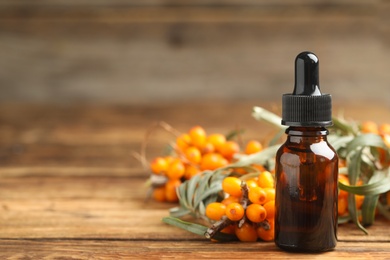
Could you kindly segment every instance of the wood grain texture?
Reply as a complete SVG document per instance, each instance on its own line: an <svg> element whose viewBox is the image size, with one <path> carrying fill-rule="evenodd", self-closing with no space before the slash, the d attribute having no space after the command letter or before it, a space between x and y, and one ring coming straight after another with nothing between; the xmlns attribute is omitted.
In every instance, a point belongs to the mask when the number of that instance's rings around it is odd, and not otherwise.
<svg viewBox="0 0 390 260"><path fill-rule="evenodd" d="M244 127L246 131L243 138L259 138L265 140L274 132L273 128L250 117L252 102L206 103L164 104L149 106L119 106L99 105L65 106L0 103L0 259L155 259L168 258L207 259L224 258L257 259L261 256L272 259L293 258L310 259L314 257L334 259L349 257L356 259L365 259L369 258L386 259L389 253L389 222L380 218L368 229L370 234L366 236L351 223L339 226L339 242L335 251L318 255L288 254L277 249L273 243L213 243L201 237L163 223L161 219L168 215L168 209L176 205L147 201L147 190L144 185L148 177L148 173L137 160L131 157L131 151L138 151L148 129L161 120L169 122L180 131L185 131L195 124L201 124L211 132L224 132L237 126ZM389 119L390 110L381 106L365 108L359 105L343 104L336 111L344 111L345 116L363 120L371 119L381 123ZM151 132L148 157L161 154L163 147L175 136L158 128ZM276 112L279 111L278 105L266 102L257 102Z"/></svg>
<svg viewBox="0 0 390 260"><path fill-rule="evenodd" d="M293 83L293 64L295 56L301 51L310 50L317 54L321 61L321 82L323 90L346 100L372 100L385 104L389 102L389 95L382 95L387 92L389 59L385 58L390 55L388 31L389 25L387 1L304 1L300 0L282 1L239 1L235 0L211 1L89 1L3 1L0 5L0 88L1 92L0 101L45 102L66 103L101 102L131 104L196 100L244 100L259 98L276 100L283 93L291 91Z"/></svg>

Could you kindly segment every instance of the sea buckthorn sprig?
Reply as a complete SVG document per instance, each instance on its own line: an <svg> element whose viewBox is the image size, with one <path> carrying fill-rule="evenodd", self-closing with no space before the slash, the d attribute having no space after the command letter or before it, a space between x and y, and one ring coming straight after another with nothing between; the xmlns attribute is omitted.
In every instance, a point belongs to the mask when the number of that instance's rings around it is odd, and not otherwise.
<svg viewBox="0 0 390 260"><path fill-rule="evenodd" d="M150 163L150 169L152 173L151 180L153 190L151 195L156 201L163 202L178 202L178 198L175 194L177 188L183 181L188 180L201 172L209 170L214 170L228 165L234 162L234 156L239 153L246 154L253 154L262 150L263 148L261 143L255 140L248 141L243 150L236 141L226 139L224 135L219 133L207 134L204 128L200 126L194 126L187 132L178 135L175 141L172 145L172 153L168 156L159 156L153 159ZM247 172L245 169L235 169L243 174ZM263 169L262 165L252 165L252 167Z"/></svg>

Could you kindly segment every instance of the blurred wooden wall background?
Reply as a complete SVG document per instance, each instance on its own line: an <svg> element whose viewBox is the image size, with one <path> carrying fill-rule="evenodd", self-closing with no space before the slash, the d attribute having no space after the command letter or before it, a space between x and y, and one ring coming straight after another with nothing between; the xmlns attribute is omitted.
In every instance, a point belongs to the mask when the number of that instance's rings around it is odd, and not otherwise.
<svg viewBox="0 0 390 260"><path fill-rule="evenodd" d="M311 1L295 0L284 1L248 0L75 0L34 0L1 0L0 5L0 101L67 103L72 102L97 102L135 104L162 102L186 102L192 100L247 100L254 99L279 100L282 93L290 92L293 87L293 60L300 51L311 50L319 56L321 86L324 92L331 92L338 102L360 100L368 100L382 103L386 105L390 103L389 85L390 81L390 1L358 0L315 0Z"/></svg>

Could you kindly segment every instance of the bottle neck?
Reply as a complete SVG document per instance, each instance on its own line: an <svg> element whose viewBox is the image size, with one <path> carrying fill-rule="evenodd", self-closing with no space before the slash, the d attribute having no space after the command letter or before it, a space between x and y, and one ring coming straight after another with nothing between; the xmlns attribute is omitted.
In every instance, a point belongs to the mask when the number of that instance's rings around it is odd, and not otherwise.
<svg viewBox="0 0 390 260"><path fill-rule="evenodd" d="M288 136L288 142L297 143L315 143L323 141L327 141L328 130L324 127L301 127L289 126L291 127L287 128L285 132Z"/></svg>
<svg viewBox="0 0 390 260"><path fill-rule="evenodd" d="M287 128L285 132L287 135L296 136L324 136L326 139L326 137L328 134L328 130L324 127L299 127L291 126Z"/></svg>

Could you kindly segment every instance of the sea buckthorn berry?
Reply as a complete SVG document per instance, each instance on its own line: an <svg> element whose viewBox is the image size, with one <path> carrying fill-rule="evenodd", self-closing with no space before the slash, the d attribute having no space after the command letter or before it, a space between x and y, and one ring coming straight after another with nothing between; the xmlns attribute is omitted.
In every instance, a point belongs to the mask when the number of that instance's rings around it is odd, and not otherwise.
<svg viewBox="0 0 390 260"><path fill-rule="evenodd" d="M219 154L215 153L208 153L203 156L201 160L200 165L201 170L214 170L221 167L225 166L229 163L228 162L224 157Z"/></svg>
<svg viewBox="0 0 390 260"><path fill-rule="evenodd" d="M365 196L363 195L355 195L355 197L356 205L357 209L361 209Z"/></svg>
<svg viewBox="0 0 390 260"><path fill-rule="evenodd" d="M186 163L185 168L184 178L188 180L190 179L194 176L200 172L198 168L195 166L191 164L187 164Z"/></svg>
<svg viewBox="0 0 390 260"><path fill-rule="evenodd" d="M223 203L215 202L208 204L206 208L206 215L209 219L218 221L219 220L225 215L226 207Z"/></svg>
<svg viewBox="0 0 390 260"><path fill-rule="evenodd" d="M193 146L189 147L184 151L184 153L189 162L196 164L200 163L201 159L201 153L199 149Z"/></svg>
<svg viewBox="0 0 390 260"><path fill-rule="evenodd" d="M190 129L189 134L191 141L192 144L200 149L201 149L205 146L206 142L206 133L204 129L200 126L195 126Z"/></svg>
<svg viewBox="0 0 390 260"><path fill-rule="evenodd" d="M154 200L158 201L159 202L165 202L166 200L166 193L165 186L159 186L161 187L157 187L153 189L152 198L153 196Z"/></svg>
<svg viewBox="0 0 390 260"><path fill-rule="evenodd" d="M184 151L191 145L191 138L189 134L183 133L185 134L181 134L176 140L176 144L179 150Z"/></svg>
<svg viewBox="0 0 390 260"><path fill-rule="evenodd" d="M234 154L238 153L240 150L240 148L238 144L234 141L226 141L219 150L220 154L227 159L230 160L233 158Z"/></svg>
<svg viewBox="0 0 390 260"><path fill-rule="evenodd" d="M166 174L169 179L179 179L184 176L185 171L185 167L183 163L179 160L181 159L175 159L175 160L171 162L171 163L168 167Z"/></svg>
<svg viewBox="0 0 390 260"><path fill-rule="evenodd" d="M257 233L258 237L264 241L273 241L274 239L274 220L268 219L267 220L267 221L269 225L269 229L265 229L263 226L258 227L257 229Z"/></svg>
<svg viewBox="0 0 390 260"><path fill-rule="evenodd" d="M258 183L256 179L250 179L246 181L246 183L249 189L253 188L254 187L258 187Z"/></svg>
<svg viewBox="0 0 390 260"><path fill-rule="evenodd" d="M381 124L379 128L379 133L382 135L390 135L390 124L388 123L383 123L385 124Z"/></svg>
<svg viewBox="0 0 390 260"><path fill-rule="evenodd" d="M240 241L245 242L256 242L258 237L256 230L250 223L246 222L240 227L239 228L238 223L235 227L235 234Z"/></svg>
<svg viewBox="0 0 390 260"><path fill-rule="evenodd" d="M215 148L213 144L208 142L207 142L203 148L202 147L201 153L204 154L211 153L215 152Z"/></svg>
<svg viewBox="0 0 390 260"><path fill-rule="evenodd" d="M265 202L267 198L267 194L263 188L257 187L253 187L255 188L250 189L248 194L249 200L253 203L259 204L263 204Z"/></svg>
<svg viewBox="0 0 390 260"><path fill-rule="evenodd" d="M212 134L207 137L207 142L212 144L216 151L220 151L221 147L225 144L226 140L226 137L224 135L216 133L217 134Z"/></svg>
<svg viewBox="0 0 390 260"><path fill-rule="evenodd" d="M275 183L273 175L268 171L264 171L260 173L258 179L258 183L259 187L266 188L274 188Z"/></svg>
<svg viewBox="0 0 390 260"><path fill-rule="evenodd" d="M343 216L347 212L348 208L348 203L347 198L343 196L344 197L339 197L338 200L338 214L339 216Z"/></svg>
<svg viewBox="0 0 390 260"><path fill-rule="evenodd" d="M237 221L241 219L244 215L245 212L243 206L239 203L232 203L226 206L225 214L229 219L233 221Z"/></svg>
<svg viewBox="0 0 390 260"><path fill-rule="evenodd" d="M164 158L166 161L168 165L172 163L175 159L178 159L172 156L165 156Z"/></svg>
<svg viewBox="0 0 390 260"><path fill-rule="evenodd" d="M265 208L261 205L257 204L250 204L246 209L246 215L249 220L255 223L258 223L262 221L267 217L267 213Z"/></svg>
<svg viewBox="0 0 390 260"><path fill-rule="evenodd" d="M227 206L228 205L232 203L238 203L240 200L240 198L234 196L230 196L226 198L221 201L221 203L222 203Z"/></svg>
<svg viewBox="0 0 390 260"><path fill-rule="evenodd" d="M156 157L151 163L150 165L152 172L156 174L160 174L167 171L168 165L167 161L164 158L160 157Z"/></svg>
<svg viewBox="0 0 390 260"><path fill-rule="evenodd" d="M235 233L235 225L233 224L231 225L230 225L221 230L222 233L233 234Z"/></svg>
<svg viewBox="0 0 390 260"><path fill-rule="evenodd" d="M229 194L229 195L237 197L241 197L242 196L242 192L241 185L242 181L239 179L235 177L226 177L222 182L222 188L224 192Z"/></svg>
<svg viewBox="0 0 390 260"><path fill-rule="evenodd" d="M261 143L255 140L253 140L249 141L246 145L245 152L247 154L253 154L261 151L263 148Z"/></svg>
<svg viewBox="0 0 390 260"><path fill-rule="evenodd" d="M366 121L361 124L361 132L366 133L371 133L378 134L379 130L378 132L378 126L375 122L371 121Z"/></svg>
<svg viewBox="0 0 390 260"><path fill-rule="evenodd" d="M264 204L272 200L275 200L275 189L273 188L264 188L263 190L265 191L266 195L266 200L262 203Z"/></svg>
<svg viewBox="0 0 390 260"><path fill-rule="evenodd" d="M348 177L345 175L341 175L340 173L338 180L340 182L346 185L350 185ZM345 197L345 199L348 195L348 192L344 190L339 189L338 197L340 197L338 198Z"/></svg>
<svg viewBox="0 0 390 260"><path fill-rule="evenodd" d="M173 180L168 180L168 181L165 185L165 190L166 200L169 202L176 202L178 201L178 197L177 194L176 189L180 186L181 182L179 179L171 179Z"/></svg>
<svg viewBox="0 0 390 260"><path fill-rule="evenodd" d="M265 208L265 209L267 213L267 219L274 219L275 215L275 200L271 200L269 201L262 206Z"/></svg>

